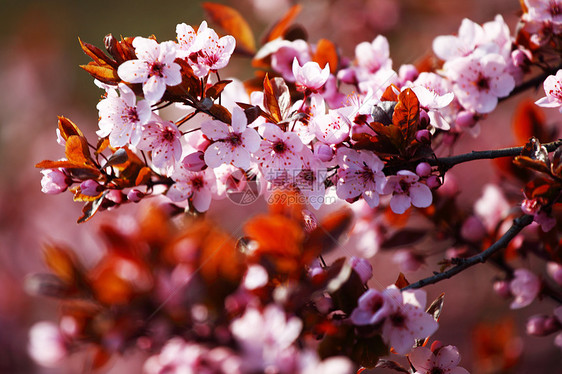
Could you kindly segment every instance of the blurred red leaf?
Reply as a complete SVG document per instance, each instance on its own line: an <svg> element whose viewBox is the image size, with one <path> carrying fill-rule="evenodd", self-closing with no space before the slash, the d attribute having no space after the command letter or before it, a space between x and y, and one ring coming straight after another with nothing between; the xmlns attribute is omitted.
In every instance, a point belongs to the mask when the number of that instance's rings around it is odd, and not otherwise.
<svg viewBox="0 0 562 374"><path fill-rule="evenodd" d="M288 29L291 24L298 15L302 9L301 5L298 4L291 7L288 12L284 15L282 19L275 24L266 34L262 39L262 44L264 44L271 41L284 36L285 33Z"/></svg>
<svg viewBox="0 0 562 374"><path fill-rule="evenodd" d="M555 134L546 128L546 116L542 110L530 100L523 100L517 107L513 118L512 127L517 143L524 143L528 142L530 138L534 136L542 143L553 141L555 138Z"/></svg>
<svg viewBox="0 0 562 374"><path fill-rule="evenodd" d="M395 283L396 287L397 287L400 289L401 289L408 286L410 283L402 272L400 272L398 277Z"/></svg>
<svg viewBox="0 0 562 374"><path fill-rule="evenodd" d="M317 62L321 68L324 68L327 63L329 64L331 73L334 74L337 70L339 64L338 63L339 60L336 47L334 43L327 39L320 39L316 45L316 50L311 60Z"/></svg>
<svg viewBox="0 0 562 374"><path fill-rule="evenodd" d="M246 21L237 10L225 5L207 2L201 4L213 22L217 23L226 33L232 35L236 40L236 52L246 55L251 56L255 55L256 49L255 40L251 29Z"/></svg>
<svg viewBox="0 0 562 374"><path fill-rule="evenodd" d="M72 250L55 245L45 245L44 250L44 256L46 265L52 270L54 274L64 281L69 284L73 283L76 277L78 262L75 254Z"/></svg>

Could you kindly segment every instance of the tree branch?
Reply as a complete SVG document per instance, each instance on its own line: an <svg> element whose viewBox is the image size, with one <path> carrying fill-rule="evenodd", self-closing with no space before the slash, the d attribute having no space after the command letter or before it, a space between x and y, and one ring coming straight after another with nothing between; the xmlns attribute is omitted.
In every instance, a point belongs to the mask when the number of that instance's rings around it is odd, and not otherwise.
<svg viewBox="0 0 562 374"><path fill-rule="evenodd" d="M507 232L497 241L484 251L474 256L464 259L459 259L459 264L448 270L423 279L411 284L401 290L422 288L428 285L437 283L444 279L448 279L470 267L479 263L483 263L494 254L505 248L512 239L527 226L533 222L533 216L529 215L523 215L513 221L513 224Z"/></svg>
<svg viewBox="0 0 562 374"><path fill-rule="evenodd" d="M544 81L549 75L554 75L558 70L562 68L562 65L557 65L559 66L554 67L531 79L517 86L512 90L508 96L501 98L499 98L499 102L506 100L530 88L538 88Z"/></svg>

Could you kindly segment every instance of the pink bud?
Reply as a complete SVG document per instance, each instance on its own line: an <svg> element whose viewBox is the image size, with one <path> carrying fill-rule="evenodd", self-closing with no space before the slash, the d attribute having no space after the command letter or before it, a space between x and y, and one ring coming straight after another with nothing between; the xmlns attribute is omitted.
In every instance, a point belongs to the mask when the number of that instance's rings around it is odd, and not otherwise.
<svg viewBox="0 0 562 374"><path fill-rule="evenodd" d="M512 61L515 66L520 67L530 62L530 57L525 51L517 49L517 50L512 51L511 56Z"/></svg>
<svg viewBox="0 0 562 374"><path fill-rule="evenodd" d="M187 170L196 172L198 171L202 171L206 166L204 159L204 152L200 151L197 151L186 156L183 161L183 164Z"/></svg>
<svg viewBox="0 0 562 374"><path fill-rule="evenodd" d="M510 283L510 289L515 298L512 302L510 306L511 309L518 309L530 305L538 295L541 287L540 279L532 272L524 268L519 268L514 271L514 278Z"/></svg>
<svg viewBox="0 0 562 374"><path fill-rule="evenodd" d="M494 281L493 288L494 290L500 297L505 298L509 298L511 295L510 286L508 281L506 280L499 280L495 282Z"/></svg>
<svg viewBox="0 0 562 374"><path fill-rule="evenodd" d="M547 265L547 272L552 279L558 284L562 286L562 264L561 264L554 262L548 262Z"/></svg>
<svg viewBox="0 0 562 374"><path fill-rule="evenodd" d="M334 153L333 149L329 146L323 143L319 142L317 142L314 147L314 153L317 158L322 161L325 162L332 160Z"/></svg>
<svg viewBox="0 0 562 374"><path fill-rule="evenodd" d="M399 78L401 82L413 81L418 77L419 73L417 69L414 65L410 64L406 64L399 67Z"/></svg>
<svg viewBox="0 0 562 374"><path fill-rule="evenodd" d="M475 117L473 113L469 111L462 111L458 113L455 124L461 128L469 128L473 127L476 123L477 122Z"/></svg>
<svg viewBox="0 0 562 374"><path fill-rule="evenodd" d="M429 125L430 121L430 119L427 112L423 109L421 109L419 114L420 124L421 127L426 127ZM424 130L427 131L429 130ZM419 139L418 140L419 142Z"/></svg>
<svg viewBox="0 0 562 374"><path fill-rule="evenodd" d="M366 259L353 256L351 256L349 260L351 265L353 269L359 276L362 282L366 284L371 277L372 279L373 273L373 269L370 263Z"/></svg>
<svg viewBox="0 0 562 374"><path fill-rule="evenodd" d="M416 174L421 177L426 177L430 175L432 170L431 166L427 163L425 162L421 162L423 163L419 163L416 167Z"/></svg>
<svg viewBox="0 0 562 374"><path fill-rule="evenodd" d="M537 199L524 199L521 205L521 209L525 214L532 215L536 214L540 208L540 204L538 203Z"/></svg>
<svg viewBox="0 0 562 374"><path fill-rule="evenodd" d="M421 143L430 144L431 140L431 133L426 129L422 129L424 130L419 130L416 134L416 140Z"/></svg>
<svg viewBox="0 0 562 374"><path fill-rule="evenodd" d="M401 271L405 273L408 272L412 272L416 271L420 268L423 263L423 257L415 253L409 249L402 249L397 251L396 251L393 257L393 261L399 265Z"/></svg>
<svg viewBox="0 0 562 374"><path fill-rule="evenodd" d="M41 172L43 175L41 182L42 192L48 194L58 194L64 192L70 184L70 180L61 170L57 169L48 169L46 170L42 170Z"/></svg>
<svg viewBox="0 0 562 374"><path fill-rule="evenodd" d="M461 229L461 236L466 240L472 242L476 242L482 240L486 234L486 230L483 224L479 218L475 216L469 216L465 221Z"/></svg>
<svg viewBox="0 0 562 374"><path fill-rule="evenodd" d="M338 79L344 83L349 84L356 84L357 80L355 72L352 68L346 68L348 69L343 69L339 71L337 75Z"/></svg>
<svg viewBox="0 0 562 374"><path fill-rule="evenodd" d="M103 191L103 187L97 182L94 180L90 179L85 181L80 184L80 189L82 194L87 196L91 196L93 197L98 196L101 191Z"/></svg>
<svg viewBox="0 0 562 374"><path fill-rule="evenodd" d="M443 347L443 343L441 341L437 340L435 340L431 345L430 349L431 349L432 352L436 352L437 351L441 348Z"/></svg>
<svg viewBox="0 0 562 374"><path fill-rule="evenodd" d="M138 189L134 188L127 193L127 199L132 202L135 203L139 202L145 195L145 194Z"/></svg>
<svg viewBox="0 0 562 374"><path fill-rule="evenodd" d="M426 181L427 186L432 189L435 189L441 186L441 183L438 177L439 176L432 175L428 177Z"/></svg>
<svg viewBox="0 0 562 374"><path fill-rule="evenodd" d="M113 202L118 205L122 203L124 197L121 191L117 190L111 190L106 194L105 198Z"/></svg>
<svg viewBox="0 0 562 374"><path fill-rule="evenodd" d="M529 318L526 325L526 331L528 335L539 336L545 336L560 330L562 326L560 324L557 319L553 316L540 315L536 315Z"/></svg>

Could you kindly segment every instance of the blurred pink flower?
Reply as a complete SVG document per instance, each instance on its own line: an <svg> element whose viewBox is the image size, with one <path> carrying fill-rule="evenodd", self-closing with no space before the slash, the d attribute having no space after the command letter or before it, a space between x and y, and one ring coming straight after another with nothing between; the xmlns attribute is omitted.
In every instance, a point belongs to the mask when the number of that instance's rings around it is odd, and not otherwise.
<svg viewBox="0 0 562 374"><path fill-rule="evenodd" d="M388 304L388 299L383 296L385 291L381 292L374 289L370 289L363 293L358 300L358 305L352 312L350 316L351 321L356 325L360 326L365 325L375 325L382 322L392 311L392 306Z"/></svg>
<svg viewBox="0 0 562 374"><path fill-rule="evenodd" d="M529 305L538 295L541 287L540 280L535 274L528 270L523 268L514 270L514 279L510 283L510 289L512 294L515 298L509 307L512 309L518 309Z"/></svg>
<svg viewBox="0 0 562 374"><path fill-rule="evenodd" d="M562 264L554 262L548 262L547 265L547 272L549 275L557 284L562 286Z"/></svg>
<svg viewBox="0 0 562 374"><path fill-rule="evenodd" d="M384 321L382 332L383 340L392 347L399 354L406 355L412 348L416 339L425 339L437 330L438 324L431 315L425 312L426 300L426 293L422 290L409 290L402 292L394 285L387 288L383 293L385 297L385 305L388 305L391 309Z"/></svg>
<svg viewBox="0 0 562 374"><path fill-rule="evenodd" d="M41 180L42 192L48 194L58 194L63 192L67 189L69 185L70 179L64 172L58 169L45 169L40 171L43 175Z"/></svg>
<svg viewBox="0 0 562 374"><path fill-rule="evenodd" d="M295 78L297 87L300 87L304 91L308 91L315 93L325 84L330 74L330 68L328 63L322 70L317 62L310 61L301 66L297 58L295 56L292 66L292 71Z"/></svg>
<svg viewBox="0 0 562 374"><path fill-rule="evenodd" d="M411 363L416 370L415 374L433 374L437 373L442 374L468 374L469 372L465 369L458 366L460 359L460 355L457 348L451 345L440 347L434 353L428 347L417 347L410 353L409 358Z"/></svg>
<svg viewBox="0 0 562 374"><path fill-rule="evenodd" d="M63 335L59 327L55 323L43 321L37 323L32 326L29 332L29 341L28 350L29 354L38 364L49 367L54 366L67 356L68 352Z"/></svg>
<svg viewBox="0 0 562 374"><path fill-rule="evenodd" d="M396 175L392 175L388 177L384 188L383 193L387 194L392 193L392 197L390 202L390 206L393 212L397 214L402 214L412 205L420 208L424 208L431 205L433 198L431 191L428 186L422 183L418 182L419 176L412 172L407 170L401 170Z"/></svg>

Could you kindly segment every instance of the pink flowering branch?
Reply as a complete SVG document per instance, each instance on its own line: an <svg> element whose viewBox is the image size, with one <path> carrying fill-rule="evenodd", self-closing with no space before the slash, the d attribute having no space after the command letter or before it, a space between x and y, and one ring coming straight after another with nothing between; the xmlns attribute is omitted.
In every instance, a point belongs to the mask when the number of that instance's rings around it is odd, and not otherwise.
<svg viewBox="0 0 562 374"><path fill-rule="evenodd" d="M461 272L479 263L484 263L493 255L503 249L506 248L510 241L524 229L527 226L533 222L533 215L524 215L515 219L512 226L509 229L501 238L484 251L478 254L468 258L457 258L453 260L457 265L448 270L420 280L405 287L402 290L423 288L428 285L437 283L443 280L448 279Z"/></svg>

